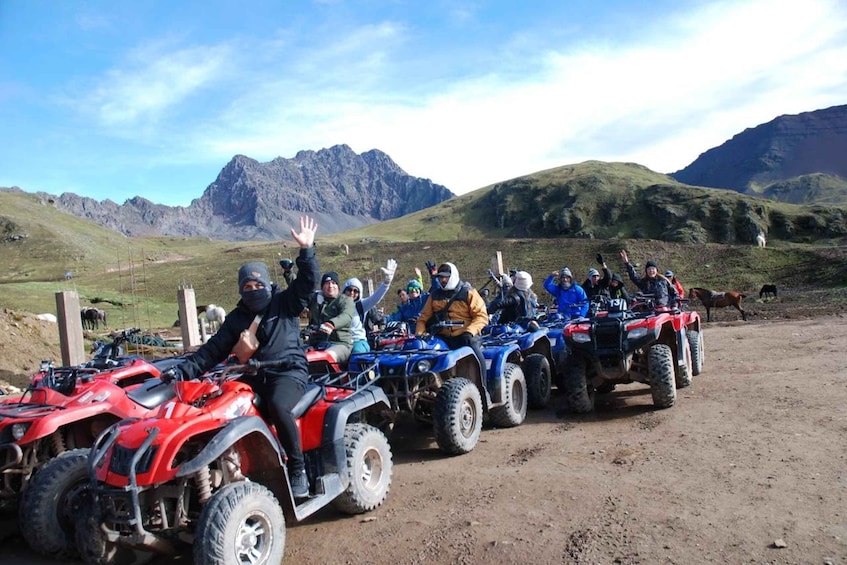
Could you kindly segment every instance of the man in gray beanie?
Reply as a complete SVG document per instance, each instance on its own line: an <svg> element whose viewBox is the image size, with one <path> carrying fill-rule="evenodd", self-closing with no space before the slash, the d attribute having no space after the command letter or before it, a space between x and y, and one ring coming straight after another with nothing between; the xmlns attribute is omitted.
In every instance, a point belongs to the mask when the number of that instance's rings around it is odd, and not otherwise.
<svg viewBox="0 0 847 565"><path fill-rule="evenodd" d="M582 287L586 294L589 300L599 295L605 296L609 297L609 286L611 279L611 272L607 267L600 254L596 256L600 263L603 273L603 278L600 277L600 272L594 268L589 269L586 280L582 283Z"/></svg>
<svg viewBox="0 0 847 565"><path fill-rule="evenodd" d="M239 350L242 332L248 331L255 337L258 347L246 356L261 361L282 361L279 366L263 369L256 374L241 378L259 395L268 412L287 457L287 468L293 495L297 498L309 497L309 487L298 427L291 411L303 395L308 377L308 364L300 340L299 317L313 295L320 271L315 255L314 240L317 224L309 216L301 216L300 221L300 232L290 231L301 249L296 260L297 276L284 291L271 282L266 264L261 262L246 263L238 270L238 287L241 300L227 316L218 332L206 343L177 366L164 374L162 378L197 378L234 354L242 358L246 354Z"/></svg>

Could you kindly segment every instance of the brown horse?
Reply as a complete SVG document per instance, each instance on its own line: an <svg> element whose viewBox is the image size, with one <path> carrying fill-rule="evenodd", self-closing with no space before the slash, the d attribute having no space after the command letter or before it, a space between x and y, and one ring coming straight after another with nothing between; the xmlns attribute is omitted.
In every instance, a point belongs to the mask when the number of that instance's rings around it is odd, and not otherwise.
<svg viewBox="0 0 847 565"><path fill-rule="evenodd" d="M741 307L742 301L745 295L737 291L733 291L717 292L702 288L695 287L689 290L689 300L699 299L706 308L707 322L711 320L711 308L733 307L740 312L743 320L747 321L747 312Z"/></svg>

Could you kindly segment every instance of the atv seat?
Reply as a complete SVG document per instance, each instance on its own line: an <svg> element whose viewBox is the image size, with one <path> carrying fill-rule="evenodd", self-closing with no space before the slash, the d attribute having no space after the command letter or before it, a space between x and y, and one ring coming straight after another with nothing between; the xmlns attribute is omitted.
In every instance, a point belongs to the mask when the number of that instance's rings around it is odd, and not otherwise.
<svg viewBox="0 0 847 565"><path fill-rule="evenodd" d="M146 380L137 388L128 392L127 396L138 404L146 408L151 409L176 396L172 384L168 383L164 383L159 379L155 378L151 378Z"/></svg>
<svg viewBox="0 0 847 565"><path fill-rule="evenodd" d="M323 392L323 388L320 384L314 383L307 383L303 396L292 409L292 414L294 418L299 418L320 398Z"/></svg>

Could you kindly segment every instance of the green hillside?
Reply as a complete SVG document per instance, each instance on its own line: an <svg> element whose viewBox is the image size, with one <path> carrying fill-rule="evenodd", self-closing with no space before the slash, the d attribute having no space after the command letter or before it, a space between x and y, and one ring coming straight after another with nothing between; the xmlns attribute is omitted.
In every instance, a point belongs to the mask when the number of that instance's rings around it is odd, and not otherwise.
<svg viewBox="0 0 847 565"><path fill-rule="evenodd" d="M552 271L568 265L581 282L597 251L603 253L612 269L620 272L619 249L626 248L635 262L656 259L661 268L672 268L688 287L696 285L719 289L735 288L753 294L766 282L802 292L813 291L831 301L845 301L847 274L847 248L830 239L808 244L770 238L769 248L759 249L752 245L686 242L618 236L628 234L636 222L621 217L607 223L618 232L601 232L607 237L508 237L515 229L511 219L498 225L496 214L482 205L485 199L507 185L528 182L526 176L468 194L403 218L329 236L317 235L317 251L322 270L335 270L344 278L381 281L380 268L389 257L399 260L398 280L385 302L388 310L394 309L397 288L414 275L414 267L423 268L426 260L455 262L462 277L479 287L486 283L486 273L496 252L502 252L505 266L529 270L542 297L541 282ZM112 326L169 327L177 317L177 289L186 286L194 288L198 303L214 303L229 309L236 305L236 269L246 261L265 260L279 278L277 259L296 255L293 242L225 242L186 238L129 238L61 212L30 194L0 191L3 269L0 278L0 307L31 312L55 312L55 292L74 289L80 296L82 305L95 304L106 310ZM658 186L666 187L664 199L672 200L676 191L705 191L679 185L638 165L588 163L531 174L534 184L514 193L504 206L512 217L536 217L537 211L558 205L552 196L565 183L603 186L577 198L580 211L589 209L592 202L629 198L628 192L662 193ZM790 205L776 203L769 208L771 217L782 205L788 218ZM650 229L646 218L636 224L646 230ZM66 271L74 273L70 281L63 278Z"/></svg>

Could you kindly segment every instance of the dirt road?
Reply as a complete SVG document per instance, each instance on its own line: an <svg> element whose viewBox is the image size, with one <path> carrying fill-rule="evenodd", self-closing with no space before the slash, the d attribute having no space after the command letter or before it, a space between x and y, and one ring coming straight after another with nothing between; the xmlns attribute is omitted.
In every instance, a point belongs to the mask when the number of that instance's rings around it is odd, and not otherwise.
<svg viewBox="0 0 847 565"><path fill-rule="evenodd" d="M303 564L350 563L420 564L427 563L677 563L750 563L847 564L847 336L841 316L790 321L720 322L705 326L706 357L704 371L689 388L680 391L676 407L655 411L647 387L633 384L607 395L593 415L557 418L552 409L532 412L522 426L512 429L484 429L480 444L469 455L443 457L429 434L411 422L398 428L392 438L395 461L393 488L385 505L370 514L351 518L327 509L304 523L288 527L285 562ZM3 563L35 563L32 554L20 548L21 541L12 537L0 545ZM185 558L158 563L191 562Z"/></svg>

